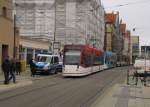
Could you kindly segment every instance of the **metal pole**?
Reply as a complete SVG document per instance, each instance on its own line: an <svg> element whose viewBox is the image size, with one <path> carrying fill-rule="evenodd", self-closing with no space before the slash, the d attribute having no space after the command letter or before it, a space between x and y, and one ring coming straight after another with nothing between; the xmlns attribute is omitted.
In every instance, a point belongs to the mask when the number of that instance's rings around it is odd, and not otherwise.
<svg viewBox="0 0 150 107"><path fill-rule="evenodd" d="M145 72L146 70L146 44L145 47L145 56L144 54L145 58L144 57L145 60Z"/></svg>
<svg viewBox="0 0 150 107"><path fill-rule="evenodd" d="M145 47L145 68L143 80L144 80L144 86L146 86L146 44Z"/></svg>
<svg viewBox="0 0 150 107"><path fill-rule="evenodd" d="M127 85L129 85L129 68L127 71Z"/></svg>
<svg viewBox="0 0 150 107"><path fill-rule="evenodd" d="M13 53L13 58L16 59L16 14L14 12L14 40Z"/></svg>
<svg viewBox="0 0 150 107"><path fill-rule="evenodd" d="M54 46L56 38L56 1L58 0L55 0L55 4L53 5L55 5L55 9L53 10L55 10L54 14L55 14L54 18L55 16L54 23L55 21L54 28L54 36L53 40L54 38L53 45L53 54L54 52Z"/></svg>

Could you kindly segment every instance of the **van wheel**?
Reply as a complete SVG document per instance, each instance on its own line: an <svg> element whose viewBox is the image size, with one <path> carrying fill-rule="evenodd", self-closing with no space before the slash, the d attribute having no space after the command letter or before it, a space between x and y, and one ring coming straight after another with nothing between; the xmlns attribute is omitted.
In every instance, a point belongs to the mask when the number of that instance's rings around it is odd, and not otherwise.
<svg viewBox="0 0 150 107"><path fill-rule="evenodd" d="M56 69L52 69L51 72L53 74L57 74L57 70Z"/></svg>
<svg viewBox="0 0 150 107"><path fill-rule="evenodd" d="M62 72L62 68L58 70L60 71L58 72Z"/></svg>

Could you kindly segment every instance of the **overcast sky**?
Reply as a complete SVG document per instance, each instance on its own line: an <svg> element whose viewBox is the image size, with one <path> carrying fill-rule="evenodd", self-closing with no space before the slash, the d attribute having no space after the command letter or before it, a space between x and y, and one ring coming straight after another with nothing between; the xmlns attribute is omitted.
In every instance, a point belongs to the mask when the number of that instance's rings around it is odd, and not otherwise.
<svg viewBox="0 0 150 107"><path fill-rule="evenodd" d="M120 13L120 18L122 18L122 21L126 23L127 25L127 29L131 30L132 31L132 35L139 35L140 37L140 45L150 45L150 0L102 0L102 2L106 11L108 12L113 11L119 11ZM135 30L133 33L132 29L135 28ZM124 6L119 6L122 5Z"/></svg>

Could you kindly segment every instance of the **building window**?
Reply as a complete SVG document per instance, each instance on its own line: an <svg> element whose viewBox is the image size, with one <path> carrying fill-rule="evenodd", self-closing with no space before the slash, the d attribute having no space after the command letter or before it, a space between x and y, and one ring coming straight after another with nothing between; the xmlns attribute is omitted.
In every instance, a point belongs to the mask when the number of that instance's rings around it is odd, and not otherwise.
<svg viewBox="0 0 150 107"><path fill-rule="evenodd" d="M2 13L5 18L7 15L7 8L5 7L2 8Z"/></svg>

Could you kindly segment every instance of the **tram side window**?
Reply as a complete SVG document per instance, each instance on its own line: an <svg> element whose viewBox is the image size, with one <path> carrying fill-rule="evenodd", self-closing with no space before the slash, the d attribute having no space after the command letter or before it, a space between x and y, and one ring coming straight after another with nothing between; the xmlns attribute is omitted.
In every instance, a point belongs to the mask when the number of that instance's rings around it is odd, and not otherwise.
<svg viewBox="0 0 150 107"><path fill-rule="evenodd" d="M112 56L110 59L110 63L112 64L116 64L117 60L115 56Z"/></svg>
<svg viewBox="0 0 150 107"><path fill-rule="evenodd" d="M101 56L95 56L93 61L93 65L96 65L103 64L103 57Z"/></svg>
<svg viewBox="0 0 150 107"><path fill-rule="evenodd" d="M83 58L83 64L87 67L91 65L92 63L92 54L88 53L89 54L85 54Z"/></svg>

